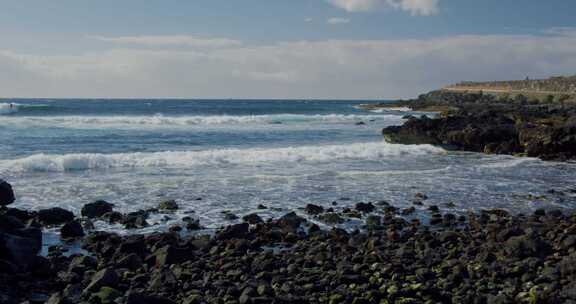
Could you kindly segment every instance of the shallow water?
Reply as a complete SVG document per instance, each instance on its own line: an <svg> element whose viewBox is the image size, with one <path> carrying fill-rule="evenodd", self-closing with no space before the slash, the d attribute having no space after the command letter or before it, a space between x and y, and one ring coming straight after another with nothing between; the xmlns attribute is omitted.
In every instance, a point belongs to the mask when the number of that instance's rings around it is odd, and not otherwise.
<svg viewBox="0 0 576 304"><path fill-rule="evenodd" d="M175 199L182 208L173 215L155 215L149 222L154 225L136 232L149 232L163 229L192 213L199 218L202 225L213 228L231 222L225 220L222 211L229 210L240 216L257 211L265 218L278 216L311 203L328 206L335 200L342 206L360 201L385 200L399 207L409 207L415 192L428 194L430 204L455 203L454 212L496 207L518 212L529 212L537 208L572 208L576 206L575 190L576 165L541 161L534 159L446 151L427 145L408 146L388 144L382 141L381 130L385 126L401 124L405 114L422 115L405 109L366 111L356 108L362 101L138 100L18 100L14 109L0 102L0 176L11 182L17 193L16 207L35 209L60 206L78 213L83 204L100 198L114 203L119 211L133 211L155 206L162 200ZM119 226L97 223L97 228L127 233ZM565 190L565 194L549 194L550 189ZM271 209L257 210L257 204L264 204Z"/></svg>

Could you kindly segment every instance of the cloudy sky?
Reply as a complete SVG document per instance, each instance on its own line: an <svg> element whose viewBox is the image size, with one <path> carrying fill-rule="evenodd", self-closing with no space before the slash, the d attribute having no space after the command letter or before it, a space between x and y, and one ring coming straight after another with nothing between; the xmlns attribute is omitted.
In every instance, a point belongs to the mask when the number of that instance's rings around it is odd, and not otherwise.
<svg viewBox="0 0 576 304"><path fill-rule="evenodd" d="M0 97L115 97L240 98L349 98L366 99L410 97L431 89L461 80L514 79L576 73L576 1L568 0L463 0L107 0L89 1L67 0L0 0Z"/></svg>

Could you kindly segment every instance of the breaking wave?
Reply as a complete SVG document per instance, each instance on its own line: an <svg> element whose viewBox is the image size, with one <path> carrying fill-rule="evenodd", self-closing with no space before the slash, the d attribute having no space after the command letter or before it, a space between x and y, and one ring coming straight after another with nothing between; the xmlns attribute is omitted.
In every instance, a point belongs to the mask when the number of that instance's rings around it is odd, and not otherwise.
<svg viewBox="0 0 576 304"><path fill-rule="evenodd" d="M310 146L263 149L226 149L197 151L140 153L102 154L71 154L57 155L39 154L20 159L0 161L0 171L9 172L62 172L80 170L107 169L118 168L157 167L189 168L201 165L238 165L264 163L289 162L317 162L332 161L344 159L382 161L388 158L406 155L418 155L439 154L445 152L442 149L428 145L400 145L379 142L375 143L361 143L345 145Z"/></svg>
<svg viewBox="0 0 576 304"><path fill-rule="evenodd" d="M165 116L161 115L147 116L73 116L29 117L11 117L0 122L4 124L9 123L68 126L68 127L93 125L104 126L109 125L113 126L132 125L140 126L145 125L187 126L192 125L213 125L236 124L254 124L263 123L268 124L302 122L326 122L330 123L347 122L354 122L391 119L399 120L400 118L396 115L346 115L340 114L318 115L279 114L274 115L235 116L231 115L203 116Z"/></svg>

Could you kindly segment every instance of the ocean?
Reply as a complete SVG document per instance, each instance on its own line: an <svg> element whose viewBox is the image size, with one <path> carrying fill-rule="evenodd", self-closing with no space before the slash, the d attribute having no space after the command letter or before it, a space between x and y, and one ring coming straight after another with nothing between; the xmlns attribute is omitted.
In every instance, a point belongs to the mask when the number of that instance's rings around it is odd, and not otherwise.
<svg viewBox="0 0 576 304"><path fill-rule="evenodd" d="M435 115L431 113L413 113L405 109L368 112L358 107L363 101L227 100L64 100L26 99L0 102L0 176L13 184L17 197L14 207L36 210L58 206L79 214L83 204L100 199L113 203L117 211L128 212L157 206L162 200L175 199L181 208L174 214L151 217L149 227L134 231L125 231L122 226L96 222L97 228L122 233L144 233L164 230L187 216L196 216L204 227L213 228L239 221L226 220L223 210L241 216L257 211L263 218L277 217L291 211L302 213L301 208L310 203L330 207L336 202L339 207L352 206L357 202L386 201L400 208L412 207L415 193L425 193L429 198L424 206L417 206L419 217L428 217L427 206L453 203L452 212L458 213L485 208L500 208L526 213L538 208L576 208L576 164L545 162L535 159L449 151L428 145L396 145L383 142L381 128L402 123L406 115ZM356 227L360 221L349 221L344 227ZM264 210L256 209L260 203L270 208Z"/></svg>

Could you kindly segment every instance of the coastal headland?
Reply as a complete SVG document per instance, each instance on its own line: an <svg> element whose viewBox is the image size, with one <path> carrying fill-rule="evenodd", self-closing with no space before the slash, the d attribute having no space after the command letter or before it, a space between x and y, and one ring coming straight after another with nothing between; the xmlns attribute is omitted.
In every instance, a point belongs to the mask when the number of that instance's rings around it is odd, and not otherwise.
<svg viewBox="0 0 576 304"><path fill-rule="evenodd" d="M421 111L433 111L441 113L436 117L409 117L403 125L388 127L382 131L386 140L393 143L412 144L435 144L451 149L498 154L507 154L540 158L546 160L566 161L576 158L576 104L575 100L576 77L556 77L544 80L533 80L479 83L462 83L420 95L417 99L401 101L395 103L369 106L370 109L402 106Z"/></svg>

